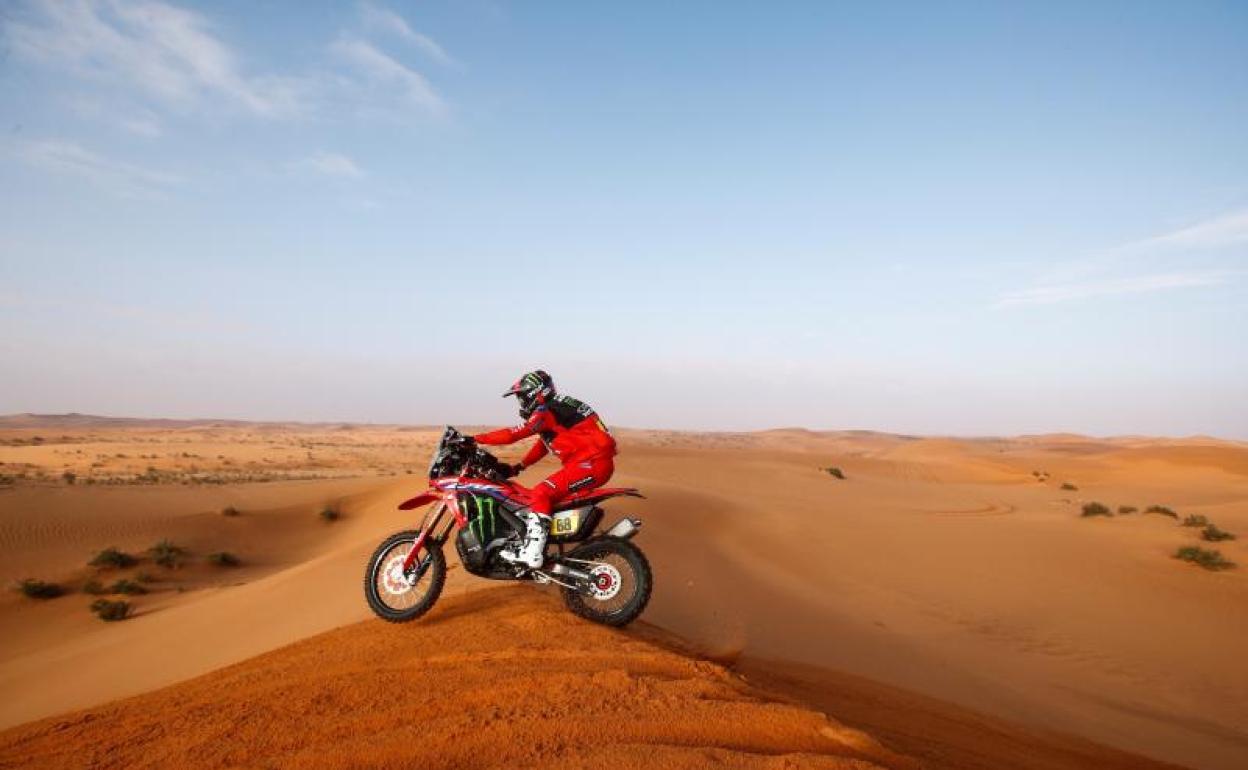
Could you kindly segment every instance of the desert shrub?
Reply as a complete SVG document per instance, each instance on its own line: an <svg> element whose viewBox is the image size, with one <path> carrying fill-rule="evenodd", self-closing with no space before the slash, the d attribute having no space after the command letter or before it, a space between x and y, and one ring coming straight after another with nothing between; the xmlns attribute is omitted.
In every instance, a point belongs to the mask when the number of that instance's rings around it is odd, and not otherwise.
<svg viewBox="0 0 1248 770"><path fill-rule="evenodd" d="M1205 549L1195 546L1186 546L1178 549L1174 555L1178 559L1189 562L1210 570L1221 570L1235 567L1234 563L1227 560L1218 551Z"/></svg>
<svg viewBox="0 0 1248 770"><path fill-rule="evenodd" d="M100 581L93 579L83 585L82 592L92 595L103 595L108 591Z"/></svg>
<svg viewBox="0 0 1248 770"><path fill-rule="evenodd" d="M1178 515L1176 512L1168 507L1159 505L1151 505L1145 511L1145 513L1152 514L1156 514L1168 516L1177 519Z"/></svg>
<svg viewBox="0 0 1248 770"><path fill-rule="evenodd" d="M17 585L17 589L24 595L29 598L38 599L51 599L63 595L64 590L60 585L35 579L28 578L20 581Z"/></svg>
<svg viewBox="0 0 1248 770"><path fill-rule="evenodd" d="M113 622L123 620L130 615L131 606L129 602L119 600L97 599L90 606L91 611L95 613L101 620L108 622Z"/></svg>
<svg viewBox="0 0 1248 770"><path fill-rule="evenodd" d="M1077 491L1078 487L1072 483L1068 482L1063 482L1060 487L1061 490L1070 491Z"/></svg>
<svg viewBox="0 0 1248 770"><path fill-rule="evenodd" d="M166 568L178 568L183 564L186 551L166 538L153 546L148 551L155 563Z"/></svg>
<svg viewBox="0 0 1248 770"><path fill-rule="evenodd" d="M71 471L67 470L62 473L62 478L66 483L68 485L73 485L77 478L75 473Z"/></svg>
<svg viewBox="0 0 1248 770"><path fill-rule="evenodd" d="M824 469L824 471L835 478L842 480L846 478L841 468L837 467L829 467Z"/></svg>
<svg viewBox="0 0 1248 770"><path fill-rule="evenodd" d="M320 517L327 522L333 522L337 520L341 517L341 512L336 506L330 505L326 505L320 512Z"/></svg>
<svg viewBox="0 0 1248 770"><path fill-rule="evenodd" d="M148 589L139 583L135 581L127 579L122 579L114 583L109 590L109 593L129 595L142 595L148 593Z"/></svg>
<svg viewBox="0 0 1248 770"><path fill-rule="evenodd" d="M228 506L222 509L221 514L228 517L235 517L241 515L239 509L233 506Z"/></svg>
<svg viewBox="0 0 1248 770"><path fill-rule="evenodd" d="M1083 505L1081 515L1084 517L1105 516L1107 517L1112 516L1110 509L1101 503L1097 502L1090 502Z"/></svg>
<svg viewBox="0 0 1248 770"><path fill-rule="evenodd" d="M1205 527L1201 533L1202 539L1213 542L1231 540L1235 540L1235 535L1220 529L1215 525L1211 523Z"/></svg>
<svg viewBox="0 0 1248 770"><path fill-rule="evenodd" d="M156 581L156 577L150 573L145 571L140 571L135 576L135 580L141 583L151 583Z"/></svg>
<svg viewBox="0 0 1248 770"><path fill-rule="evenodd" d="M121 551L114 547L109 547L98 553L88 564L98 568L117 569L126 568L132 566L137 563L137 559L133 556Z"/></svg>
<svg viewBox="0 0 1248 770"><path fill-rule="evenodd" d="M213 565L225 567L235 567L241 565L241 560L235 555L229 552L217 552L209 555L207 560Z"/></svg>
<svg viewBox="0 0 1248 770"><path fill-rule="evenodd" d="M1138 509L1134 506L1127 505L1123 505L1118 507L1118 514L1125 515L1135 513Z"/></svg>
<svg viewBox="0 0 1248 770"><path fill-rule="evenodd" d="M1210 523L1205 515L1189 515L1181 522L1181 526L1188 527L1204 527Z"/></svg>

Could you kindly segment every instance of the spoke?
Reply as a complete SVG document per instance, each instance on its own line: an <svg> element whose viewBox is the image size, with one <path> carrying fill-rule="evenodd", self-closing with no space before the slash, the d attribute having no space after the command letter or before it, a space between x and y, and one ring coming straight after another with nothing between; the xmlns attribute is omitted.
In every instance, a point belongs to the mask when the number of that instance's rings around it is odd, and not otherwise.
<svg viewBox="0 0 1248 770"><path fill-rule="evenodd" d="M409 609L423 600L429 581L420 580L414 585L408 585L402 569L402 564L411 550L412 543L400 542L384 553L378 560L374 578L375 592L382 602L392 609L398 611Z"/></svg>

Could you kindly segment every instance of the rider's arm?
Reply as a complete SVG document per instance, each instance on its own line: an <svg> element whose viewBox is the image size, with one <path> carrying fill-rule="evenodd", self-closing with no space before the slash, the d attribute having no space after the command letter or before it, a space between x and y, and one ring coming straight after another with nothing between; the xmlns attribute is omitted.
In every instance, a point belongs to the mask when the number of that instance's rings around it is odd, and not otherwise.
<svg viewBox="0 0 1248 770"><path fill-rule="evenodd" d="M489 445L502 445L511 444L537 434L543 429L547 413L545 409L539 409L521 426L500 429L480 434L473 437L478 444Z"/></svg>
<svg viewBox="0 0 1248 770"><path fill-rule="evenodd" d="M528 451L523 458L520 464L522 469L532 466L543 458L549 451L544 441L538 440Z"/></svg>

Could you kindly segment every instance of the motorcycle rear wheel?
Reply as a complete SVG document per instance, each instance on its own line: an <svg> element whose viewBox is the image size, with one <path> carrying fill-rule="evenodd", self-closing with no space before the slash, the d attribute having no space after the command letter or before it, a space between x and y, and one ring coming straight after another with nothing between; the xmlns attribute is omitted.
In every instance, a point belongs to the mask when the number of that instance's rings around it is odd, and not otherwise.
<svg viewBox="0 0 1248 770"><path fill-rule="evenodd" d="M567 554L570 558L596 562L595 566L576 563L576 568L588 570L595 579L595 585L588 589L562 588L565 606L575 614L590 621L613 627L622 627L636 619L646 607L651 595L653 584L652 572L644 553L630 541L614 537L600 537L586 542Z"/></svg>
<svg viewBox="0 0 1248 770"><path fill-rule="evenodd" d="M420 534L416 530L397 532L385 540L370 557L364 577L364 591L369 606L377 616L389 622L399 623L415 620L427 612L436 602L444 586L447 568L441 546L428 540L422 548L430 562L422 575L412 584L402 572L402 564Z"/></svg>

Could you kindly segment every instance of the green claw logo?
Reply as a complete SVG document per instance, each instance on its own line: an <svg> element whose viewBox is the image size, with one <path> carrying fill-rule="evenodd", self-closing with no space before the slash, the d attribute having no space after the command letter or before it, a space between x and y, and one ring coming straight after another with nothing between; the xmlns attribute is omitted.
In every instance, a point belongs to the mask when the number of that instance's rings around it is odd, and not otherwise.
<svg viewBox="0 0 1248 770"><path fill-rule="evenodd" d="M479 541L484 545L493 537L496 529L496 509L497 503L495 499L484 495L473 494L468 495L475 508L475 515L469 523L470 530L477 534ZM488 535L487 532L487 515L488 517Z"/></svg>

